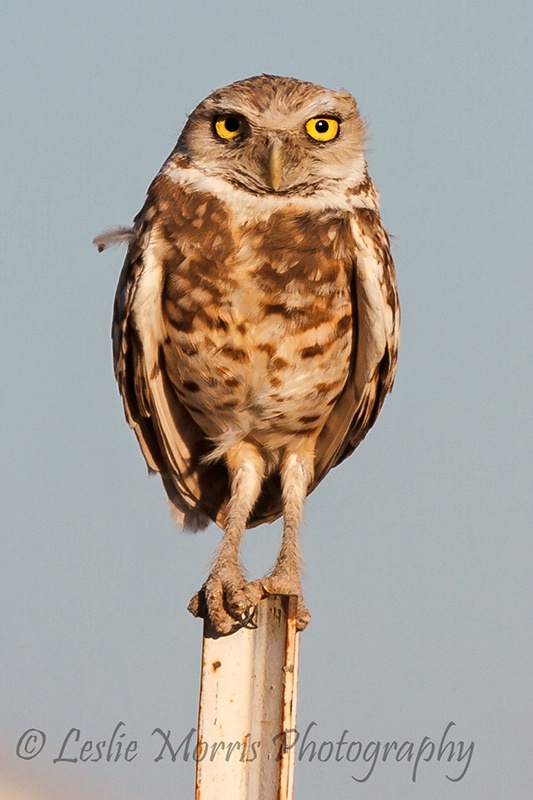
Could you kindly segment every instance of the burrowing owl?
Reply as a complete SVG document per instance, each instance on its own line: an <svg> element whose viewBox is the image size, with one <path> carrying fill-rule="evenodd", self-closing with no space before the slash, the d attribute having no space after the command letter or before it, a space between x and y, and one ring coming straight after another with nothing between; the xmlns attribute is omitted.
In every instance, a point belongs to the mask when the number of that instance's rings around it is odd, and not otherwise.
<svg viewBox="0 0 533 800"><path fill-rule="evenodd" d="M197 530L213 520L225 531L208 579L190 606L194 614L205 610L216 630L223 633L237 627L264 593L298 594L299 628L306 626L310 616L302 601L299 562L298 528L306 495L359 444L373 424L394 379L399 331L399 310L389 241L378 214L378 194L368 175L364 152L364 127L352 95L290 78L262 75L232 84L211 94L191 113L177 144L148 190L147 199L132 228L118 228L94 239L100 250L120 240L130 244L116 293L113 327L115 370L128 421L135 432L150 470L160 473L177 522ZM282 545L273 570L262 579L247 584L238 557L244 528L274 520L284 514Z"/></svg>

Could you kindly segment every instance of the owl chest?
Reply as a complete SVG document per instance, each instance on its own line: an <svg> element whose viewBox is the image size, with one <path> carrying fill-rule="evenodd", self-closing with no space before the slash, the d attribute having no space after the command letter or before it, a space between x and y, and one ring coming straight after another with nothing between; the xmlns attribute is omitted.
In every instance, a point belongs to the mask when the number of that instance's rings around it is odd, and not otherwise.
<svg viewBox="0 0 533 800"><path fill-rule="evenodd" d="M165 348L166 369L181 400L211 437L238 424L261 438L261 429L277 440L294 433L296 427L310 430L322 424L347 379L352 343L352 306L348 273L316 254L292 254L292 259L269 257L245 247L222 264L190 259L166 283L163 308L167 321L168 339Z"/></svg>

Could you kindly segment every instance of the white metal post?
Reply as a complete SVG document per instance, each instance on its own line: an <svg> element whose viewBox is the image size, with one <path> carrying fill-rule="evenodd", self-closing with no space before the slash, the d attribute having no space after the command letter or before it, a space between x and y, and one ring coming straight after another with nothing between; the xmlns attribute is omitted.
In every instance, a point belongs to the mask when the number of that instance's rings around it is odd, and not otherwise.
<svg viewBox="0 0 533 800"><path fill-rule="evenodd" d="M204 625L197 753L196 800L293 800L294 753L292 748L284 748L284 732L295 729L299 635L296 629L296 597L275 595L265 598L258 604L254 618L254 627L244 627L227 636L213 634L207 619Z"/></svg>

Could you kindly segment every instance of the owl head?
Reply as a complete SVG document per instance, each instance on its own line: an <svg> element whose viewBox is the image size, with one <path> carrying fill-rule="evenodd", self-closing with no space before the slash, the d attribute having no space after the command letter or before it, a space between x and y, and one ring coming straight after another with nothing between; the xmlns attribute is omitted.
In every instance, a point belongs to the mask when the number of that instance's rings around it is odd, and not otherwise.
<svg viewBox="0 0 533 800"><path fill-rule="evenodd" d="M179 139L174 153L186 157L190 164L208 175L222 177L243 189L258 194L276 193L284 195L309 194L320 189L333 188L340 182L353 186L358 184L366 175L364 151L364 125L353 97L347 91L333 91L308 82L285 77L262 75L237 82L214 92L201 102L190 116Z"/></svg>

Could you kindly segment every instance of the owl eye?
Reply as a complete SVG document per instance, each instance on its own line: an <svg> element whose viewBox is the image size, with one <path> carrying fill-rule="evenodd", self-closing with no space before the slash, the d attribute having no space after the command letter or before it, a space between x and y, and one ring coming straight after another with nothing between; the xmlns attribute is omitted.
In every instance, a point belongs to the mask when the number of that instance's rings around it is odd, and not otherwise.
<svg viewBox="0 0 533 800"><path fill-rule="evenodd" d="M235 115L223 115L216 118L214 125L216 133L220 138L227 140L234 139L242 134L245 129L245 123L243 119Z"/></svg>
<svg viewBox="0 0 533 800"><path fill-rule="evenodd" d="M336 138L339 131L339 124L337 120L333 118L311 118L306 124L306 130L309 136L313 139L320 142L327 142Z"/></svg>

